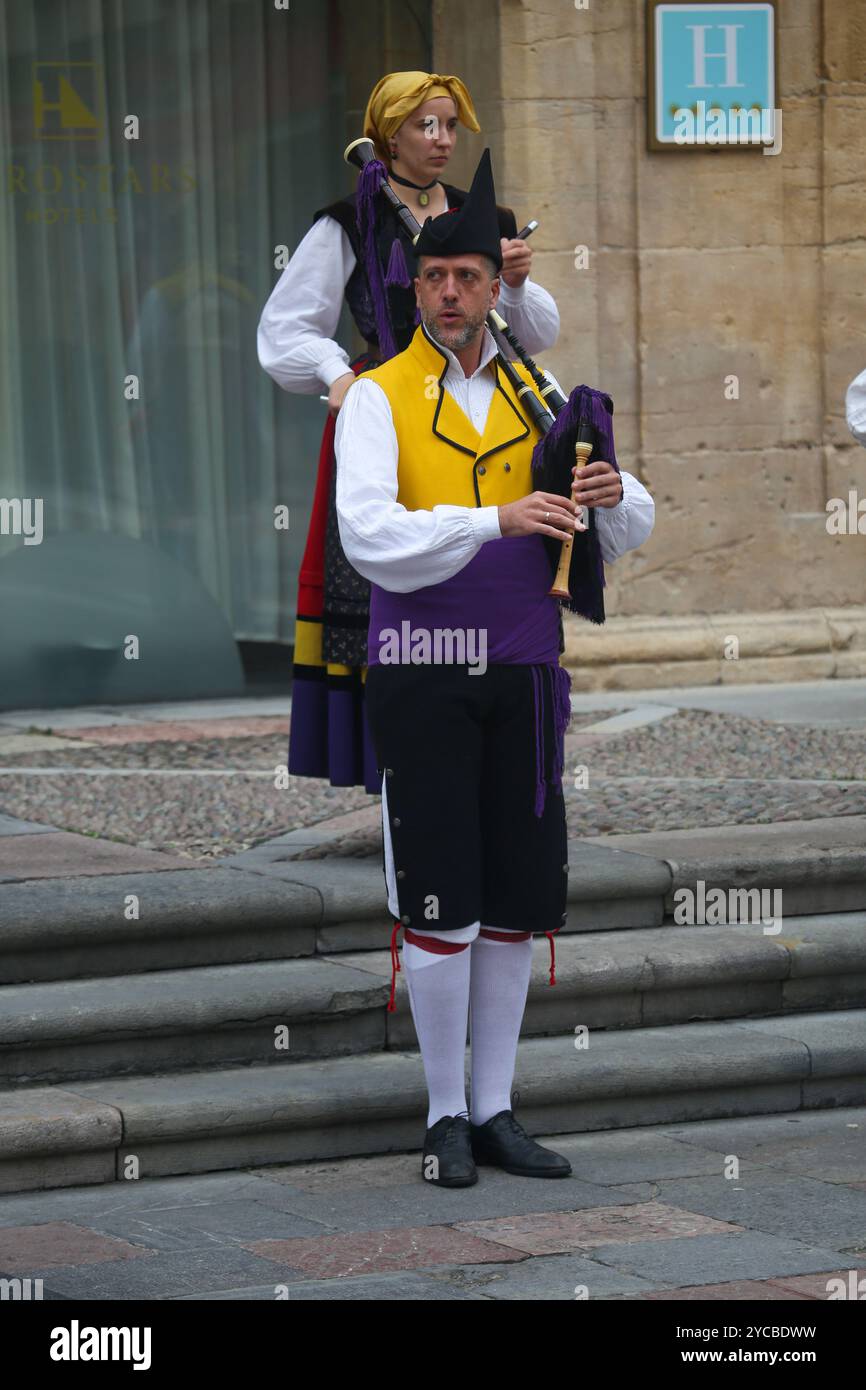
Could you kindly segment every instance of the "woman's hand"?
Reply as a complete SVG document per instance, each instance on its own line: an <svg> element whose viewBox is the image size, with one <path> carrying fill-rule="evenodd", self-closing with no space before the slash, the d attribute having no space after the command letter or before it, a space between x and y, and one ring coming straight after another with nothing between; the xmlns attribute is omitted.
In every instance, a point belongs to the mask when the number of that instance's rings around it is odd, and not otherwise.
<svg viewBox="0 0 866 1390"><path fill-rule="evenodd" d="M503 260L503 265L499 275L510 288L519 288L529 276L531 264L532 250L526 241L518 238L507 239L500 238Z"/></svg>
<svg viewBox="0 0 866 1390"><path fill-rule="evenodd" d="M356 380L355 373L351 371L339 377L331 384L328 397L328 408L329 414L335 417L339 411L348 388Z"/></svg>

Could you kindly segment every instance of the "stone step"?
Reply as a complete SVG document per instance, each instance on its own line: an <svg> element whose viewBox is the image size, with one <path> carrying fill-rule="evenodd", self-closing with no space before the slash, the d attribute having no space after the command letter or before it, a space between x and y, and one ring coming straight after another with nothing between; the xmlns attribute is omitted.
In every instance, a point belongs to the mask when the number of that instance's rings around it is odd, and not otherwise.
<svg viewBox="0 0 866 1390"><path fill-rule="evenodd" d="M8 1092L0 1109L0 1190L7 1192L150 1177L403 1150L419 1151L427 1115L422 1061L417 1053L393 1051L304 1062L291 1067L257 1066L124 1077ZM526 1039L519 1050L515 1087L520 1093L517 1114L530 1133L561 1133L866 1104L866 1009L771 1018L591 1032L581 1048L569 1037Z"/></svg>
<svg viewBox="0 0 866 1390"><path fill-rule="evenodd" d="M283 860L287 847L275 841L209 868L0 884L0 984L122 974L382 948L392 928L380 859ZM653 857L575 842L570 850L569 909L568 930L583 931L660 925L672 875L667 865Z"/></svg>
<svg viewBox="0 0 866 1390"><path fill-rule="evenodd" d="M727 891L735 888L777 891L782 895L783 910L787 916L866 910L866 815L840 816L809 820L665 830L644 833L589 837L581 842L588 847L638 853L665 863L671 872L671 883L665 897L665 911L673 911L677 894L696 890L700 883Z"/></svg>
<svg viewBox="0 0 866 1390"><path fill-rule="evenodd" d="M866 912L785 919L777 935L764 935L760 926L682 927L667 924L660 928L557 936L555 943L555 985L549 985L549 948L544 937L535 942L531 985L522 1027L522 1037L573 1033L581 1025L596 1029L619 1029L846 1008L866 1007L866 916ZM406 992L397 979L396 1012L387 1014L389 1048L418 1046ZM390 980L390 959L386 956L359 953L338 958L359 968L374 968Z"/></svg>
<svg viewBox="0 0 866 1390"><path fill-rule="evenodd" d="M0 1088L101 1076L284 1061L380 1050L386 1046L386 1005L390 987L377 974L317 957L151 972L135 975L0 987Z"/></svg>
<svg viewBox="0 0 866 1390"><path fill-rule="evenodd" d="M386 1011L392 969L389 951L362 952L0 987L0 1087L14 1087L147 1072L213 1068L244 1064L300 1064L307 1059L418 1046L404 982L398 974L394 1013ZM522 1030L524 1037L573 1034L576 1028L631 1029L703 1019L723 1019L866 1006L866 912L784 920L777 934L765 934L760 925L650 928L560 936L556 943L556 986L550 987L548 942L541 936L534 943L532 983Z"/></svg>
<svg viewBox="0 0 866 1390"><path fill-rule="evenodd" d="M215 867L0 883L0 984L84 978L381 949L391 927L380 860L349 858L297 859L297 846L287 836L230 858ZM676 906L676 895L705 887L781 891L785 916L866 910L866 817L852 816L811 821L586 838L569 843L569 906L565 934L659 927Z"/></svg>

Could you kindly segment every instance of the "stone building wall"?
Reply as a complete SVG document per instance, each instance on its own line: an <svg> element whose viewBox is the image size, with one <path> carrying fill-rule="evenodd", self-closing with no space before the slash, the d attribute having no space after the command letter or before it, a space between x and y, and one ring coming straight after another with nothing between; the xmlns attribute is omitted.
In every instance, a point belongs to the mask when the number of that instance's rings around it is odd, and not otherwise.
<svg viewBox="0 0 866 1390"><path fill-rule="evenodd" d="M846 386L866 365L866 9L864 0L786 0L780 5L778 77L784 146L776 157L753 151L650 152L646 142L645 6L642 0L590 0L586 10L564 0L434 0L434 67L465 77L480 112L481 136L462 131L453 179L467 179L485 143L491 146L500 199L514 206L519 221L535 215L533 276L555 295L563 321L559 343L544 359L563 383L600 385L614 397L618 460L644 482L656 499L656 530L645 546L608 569L608 624L599 632L576 620L570 626L570 655L585 685L866 674L866 537L827 535L825 502L854 488L866 499L866 452L848 433L843 409ZM722 637L742 637L738 663L724 657ZM575 247L589 247L589 268L575 269ZM739 400L725 399L725 381L739 378Z"/></svg>

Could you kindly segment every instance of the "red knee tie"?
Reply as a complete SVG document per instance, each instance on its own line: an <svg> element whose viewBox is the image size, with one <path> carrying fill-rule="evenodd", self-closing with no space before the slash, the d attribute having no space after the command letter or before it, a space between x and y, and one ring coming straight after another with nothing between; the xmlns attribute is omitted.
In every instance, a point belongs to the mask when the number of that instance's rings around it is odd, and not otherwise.
<svg viewBox="0 0 866 1390"><path fill-rule="evenodd" d="M497 931L490 928L480 928L480 935L494 940L505 941L523 941L532 936L530 932L519 933L511 931L507 932ZM549 985L556 985L555 970L555 956L553 936L553 932L544 933L548 938L550 946L551 958Z"/></svg>
<svg viewBox="0 0 866 1390"><path fill-rule="evenodd" d="M469 942L458 942L450 943L417 934L407 927L404 931L404 944L413 944L429 952L436 954L453 954L468 948ZM391 991L387 1011L395 1011L395 1000L396 972L401 969L399 962L396 940L396 935L401 926L401 922L395 919L391 935L392 976Z"/></svg>
<svg viewBox="0 0 866 1390"><path fill-rule="evenodd" d="M404 932L404 944L415 944L421 948L436 954L452 954L466 948L470 943L461 942L450 943L421 936L406 928ZM400 968L396 937L401 925L400 919L395 919L391 934L390 945L392 964L391 987L387 1011L392 1012L396 1010L395 1000L396 974ZM523 941L529 939L532 933L504 932L488 928L481 928L479 934L489 939L501 941ZM549 984L553 987L557 982L555 976L555 963L554 932L546 932L549 942L551 959L549 977Z"/></svg>
<svg viewBox="0 0 866 1390"><path fill-rule="evenodd" d="M554 932L547 932L544 934L548 937L550 948L550 962L549 983L551 986L556 984L555 971L555 955L554 940L555 932L561 929L557 928Z"/></svg>
<svg viewBox="0 0 866 1390"><path fill-rule="evenodd" d="M392 965L391 990L387 1010L391 1012L395 1011L395 999L396 973L400 968L397 948L396 937L401 925L400 919L395 919L391 935L390 945Z"/></svg>

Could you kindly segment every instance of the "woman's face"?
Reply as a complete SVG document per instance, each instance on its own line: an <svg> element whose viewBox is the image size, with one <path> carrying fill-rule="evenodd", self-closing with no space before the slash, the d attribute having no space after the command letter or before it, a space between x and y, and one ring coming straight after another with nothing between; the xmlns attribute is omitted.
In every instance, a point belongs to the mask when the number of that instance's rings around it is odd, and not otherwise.
<svg viewBox="0 0 866 1390"><path fill-rule="evenodd" d="M397 172L413 178L417 183L428 183L441 175L454 149L458 124L456 105L450 97L441 96L424 102L408 116L388 143L397 151L390 162L397 167Z"/></svg>

